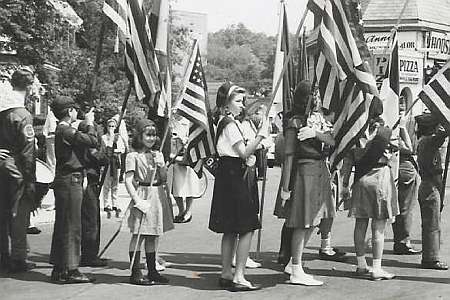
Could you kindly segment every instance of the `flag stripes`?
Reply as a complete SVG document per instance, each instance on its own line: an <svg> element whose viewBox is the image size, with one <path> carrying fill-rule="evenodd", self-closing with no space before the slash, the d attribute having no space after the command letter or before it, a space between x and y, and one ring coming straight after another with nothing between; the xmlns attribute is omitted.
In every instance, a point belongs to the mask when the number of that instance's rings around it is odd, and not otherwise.
<svg viewBox="0 0 450 300"><path fill-rule="evenodd" d="M160 113L159 115L165 115L164 113L167 109L165 104L160 110L158 101L161 93L161 83L159 67L156 57L154 46L152 41L148 22L142 6L142 1L114 0L113 5L110 5L105 1L103 5L103 10L106 16L110 18L118 27L122 35L124 36L123 41L125 45L125 64L127 77L133 84L138 99L143 101ZM113 6L117 7L116 10Z"/></svg>
<svg viewBox="0 0 450 300"><path fill-rule="evenodd" d="M185 158L188 163L200 177L203 159L215 154L215 149L213 136L212 123L209 117L209 107L207 99L207 89L200 55L198 42L196 41L189 65L187 71L183 90L177 105L177 113L190 121L189 133Z"/></svg>
<svg viewBox="0 0 450 300"><path fill-rule="evenodd" d="M441 123L446 129L446 130L450 131L450 60L442 68L430 81L423 89L424 90L419 93L419 97L430 110L434 114L440 119Z"/></svg>
<svg viewBox="0 0 450 300"><path fill-rule="evenodd" d="M315 71L315 80L318 85L324 108L335 113L335 122L333 128L333 133L336 145L330 157L332 167L334 170L350 148L356 145L367 126L368 118L368 109L374 96L378 97L378 93L375 80L368 67L363 61L358 44L362 30L360 15L356 7L356 2L352 0L310 0L307 7L315 13L316 19L321 21L317 22L318 31L318 46L320 52L316 61ZM363 54L369 53L363 50Z"/></svg>

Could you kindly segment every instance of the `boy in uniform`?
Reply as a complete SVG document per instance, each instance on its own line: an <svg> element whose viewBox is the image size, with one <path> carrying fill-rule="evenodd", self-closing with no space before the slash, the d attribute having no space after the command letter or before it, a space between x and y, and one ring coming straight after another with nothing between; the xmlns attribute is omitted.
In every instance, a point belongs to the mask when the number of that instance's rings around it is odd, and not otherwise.
<svg viewBox="0 0 450 300"><path fill-rule="evenodd" d="M33 81L33 73L27 69L21 69L14 72L11 79L12 91L8 94L0 95L0 150L1 154L0 159L0 255L1 267L6 268L11 272L22 272L27 271L34 267L34 264L26 262L27 250L26 234L31 208L33 204L35 185L35 136L33 126L33 118L24 106L25 95L28 87ZM9 251L9 237L11 241L11 251Z"/></svg>
<svg viewBox="0 0 450 300"><path fill-rule="evenodd" d="M64 284L93 282L93 279L79 272L78 268L80 261L81 225L81 208L83 196L83 188L84 170L83 157L87 149L98 147L98 141L94 126L94 115L92 111L86 114L85 120L88 128L87 133L83 133L72 127L71 123L77 119L77 106L71 98L64 96L58 96L53 102L51 106L55 116L59 121L55 134L56 173L54 182L55 204L55 220L50 257L50 263L54 265L51 277L51 281Z"/></svg>
<svg viewBox="0 0 450 300"><path fill-rule="evenodd" d="M442 197L441 193L443 184L441 158L439 150L448 135L435 116L429 113L425 113L415 118L418 126L417 135L419 139L417 148L419 171L420 176L422 180L420 184L418 198L422 220L422 259L421 266L426 269L447 270L449 266L444 262L440 261L439 255L440 247L440 232Z"/></svg>

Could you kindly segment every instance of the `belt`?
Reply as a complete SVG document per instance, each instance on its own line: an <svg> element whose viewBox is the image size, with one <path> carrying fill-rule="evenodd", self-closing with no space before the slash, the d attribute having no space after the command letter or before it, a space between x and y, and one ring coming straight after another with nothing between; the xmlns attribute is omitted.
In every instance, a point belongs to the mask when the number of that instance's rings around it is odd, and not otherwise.
<svg viewBox="0 0 450 300"><path fill-rule="evenodd" d="M160 186L163 184L159 183L155 183L152 185L150 184L152 183L143 182L139 182L138 185L141 186L147 187L151 186Z"/></svg>

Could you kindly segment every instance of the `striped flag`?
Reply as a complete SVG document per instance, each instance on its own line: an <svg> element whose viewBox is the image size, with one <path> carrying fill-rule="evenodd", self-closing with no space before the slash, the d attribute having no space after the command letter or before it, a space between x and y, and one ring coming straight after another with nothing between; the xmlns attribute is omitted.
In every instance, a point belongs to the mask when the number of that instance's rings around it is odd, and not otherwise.
<svg viewBox="0 0 450 300"><path fill-rule="evenodd" d="M153 0L149 21L152 40L155 46L155 54L159 69L159 82L161 86L161 94L155 100L154 106L156 110L156 114L161 117L169 117L171 106L171 83L170 60L168 54L168 44L169 22L169 0Z"/></svg>
<svg viewBox="0 0 450 300"><path fill-rule="evenodd" d="M286 115L292 108L293 94L293 90L295 87L295 73L292 59L289 63L285 72L281 83L281 88L277 92L274 98L274 104L269 114L275 121L279 123L276 117L281 111L283 114L283 129L287 119ZM273 88L274 90L276 85L285 61L289 55L290 48L289 41L289 33L285 3L282 1L280 4L280 11L279 26L275 59L273 79Z"/></svg>
<svg viewBox="0 0 450 300"><path fill-rule="evenodd" d="M364 40L361 16L361 5L355 0L310 0L307 7L318 15L320 19L318 38L318 47L320 51L315 68L315 74L323 104L325 108L335 113L335 122L333 128L333 133L336 144L330 157L332 169L336 169L349 149L355 146L366 129L368 122L368 110L373 98L378 96L378 92L375 79L371 72L367 62L370 55Z"/></svg>
<svg viewBox="0 0 450 300"><path fill-rule="evenodd" d="M125 49L125 63L127 76L134 86L136 94L139 100L146 102L150 107L156 110L155 105L155 101L161 92L161 88L159 80L159 69L155 55L154 45L152 41L148 22L142 6L142 1L124 0L114 0L115 3L111 6L105 1L103 7L104 13L116 24L124 37Z"/></svg>
<svg viewBox="0 0 450 300"><path fill-rule="evenodd" d="M189 133L185 159L188 163L196 172L199 177L201 177L201 170L203 163L203 159L212 156L215 152L212 122L210 116L210 110L207 98L207 87L199 49L199 44L196 39L193 51L186 74L183 90L177 105L177 113L190 121Z"/></svg>
<svg viewBox="0 0 450 300"><path fill-rule="evenodd" d="M450 59L428 83L419 94L419 97L433 114L439 118L442 125L450 133Z"/></svg>
<svg viewBox="0 0 450 300"><path fill-rule="evenodd" d="M399 74L398 37L397 30L393 30L390 40L390 55L388 67L386 70L385 78L382 83L380 93L380 98L383 99L383 108L384 106L382 117L388 127L393 128L399 117L399 93L400 89L399 82ZM399 151L395 151L391 159L391 165L395 183L398 185L400 159L400 155ZM399 138L399 128L397 127L392 131L391 143L398 146Z"/></svg>

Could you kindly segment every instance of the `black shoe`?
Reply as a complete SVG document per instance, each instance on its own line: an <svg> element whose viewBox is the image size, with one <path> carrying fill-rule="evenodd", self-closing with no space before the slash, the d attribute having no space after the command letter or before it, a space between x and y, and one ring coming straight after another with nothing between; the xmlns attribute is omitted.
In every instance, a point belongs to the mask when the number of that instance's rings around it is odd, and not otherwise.
<svg viewBox="0 0 450 300"><path fill-rule="evenodd" d="M116 218L120 218L121 208L120 210L119 208L115 210L115 216Z"/></svg>
<svg viewBox="0 0 450 300"><path fill-rule="evenodd" d="M132 270L132 273L129 279L129 281L131 284L138 285L152 285L152 284L148 279L144 277L139 269L137 270Z"/></svg>
<svg viewBox="0 0 450 300"><path fill-rule="evenodd" d="M333 248L333 250L335 253L331 255L332 254L327 254L327 253L322 251L322 249L319 249L319 257L321 260L336 261L343 261L346 259L345 254L346 256L346 252L341 251L337 248Z"/></svg>
<svg viewBox="0 0 450 300"><path fill-rule="evenodd" d="M20 260L11 260L10 262L8 271L11 273L18 273L30 271L32 269L36 267L36 264Z"/></svg>
<svg viewBox="0 0 450 300"><path fill-rule="evenodd" d="M101 259L97 257L93 259L82 259L80 263L80 266L83 267L103 267L107 266L107 260L105 259Z"/></svg>
<svg viewBox="0 0 450 300"><path fill-rule="evenodd" d="M41 232L41 230L36 227L32 226L34 227L28 227L27 230L27 234L40 234Z"/></svg>
<svg viewBox="0 0 450 300"><path fill-rule="evenodd" d="M421 251L413 248L412 247L407 245L404 243L394 243L393 252L394 254L399 255L416 255L421 253Z"/></svg>
<svg viewBox="0 0 450 300"><path fill-rule="evenodd" d="M65 283L68 284L86 283L90 283L95 281L95 279L90 277L85 274L82 273L77 269L73 270L71 270L67 272L66 280Z"/></svg>
<svg viewBox="0 0 450 300"><path fill-rule="evenodd" d="M149 273L147 277L149 281L153 284L157 284L157 283L161 284L165 284L169 283L169 279L161 275L157 272L153 272L155 273Z"/></svg>
<svg viewBox="0 0 450 300"><path fill-rule="evenodd" d="M50 281L57 284L65 284L67 280L67 272L62 270L59 270L54 268L52 271L50 278Z"/></svg>
<svg viewBox="0 0 450 300"><path fill-rule="evenodd" d="M227 289L232 287L233 285L233 281L230 279L226 279L221 277L220 279L219 277L218 283L219 287Z"/></svg>
<svg viewBox="0 0 450 300"><path fill-rule="evenodd" d="M176 223L182 223L183 219L183 216L181 215L177 215L176 217L175 215L173 222Z"/></svg>
<svg viewBox="0 0 450 300"><path fill-rule="evenodd" d="M448 266L445 262L439 261L434 261L428 262L422 261L421 266L421 268L426 269L444 270L448 270Z"/></svg>

